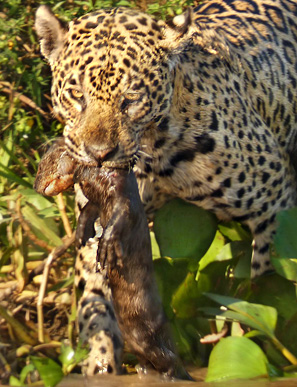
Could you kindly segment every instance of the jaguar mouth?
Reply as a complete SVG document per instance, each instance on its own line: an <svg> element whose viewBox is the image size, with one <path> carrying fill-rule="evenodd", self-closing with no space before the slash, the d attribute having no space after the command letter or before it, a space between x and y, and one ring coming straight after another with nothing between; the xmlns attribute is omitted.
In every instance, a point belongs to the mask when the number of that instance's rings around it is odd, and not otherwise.
<svg viewBox="0 0 297 387"><path fill-rule="evenodd" d="M131 161L125 161L121 162L117 161L105 161L102 163L102 167L112 169L129 170L131 170L133 167L133 165Z"/></svg>

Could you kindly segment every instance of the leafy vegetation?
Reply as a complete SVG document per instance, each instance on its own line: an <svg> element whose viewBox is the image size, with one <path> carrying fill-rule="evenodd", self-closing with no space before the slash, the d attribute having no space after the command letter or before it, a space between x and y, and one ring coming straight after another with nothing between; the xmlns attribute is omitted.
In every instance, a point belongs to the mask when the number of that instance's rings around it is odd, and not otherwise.
<svg viewBox="0 0 297 387"><path fill-rule="evenodd" d="M210 355L206 381L213 381L243 378L287 376L297 371L296 329L297 317L296 288L297 250L294 238L297 218L297 209L281 212L278 216L279 226L271 252L276 272L251 281L250 276L251 248L251 234L240 225L233 222L223 224L217 223L210 213L178 200L174 200L165 205L157 214L155 221L155 234L152 240L156 240L160 246L154 246L154 259L159 285L167 313L172 324L179 350L185 359L200 364L207 359L210 350L215 346ZM210 327L205 325L205 317L209 317Z"/></svg>
<svg viewBox="0 0 297 387"><path fill-rule="evenodd" d="M74 325L76 311L73 287L73 267L75 252L72 242L75 223L73 194L65 194L54 199L41 197L32 188L39 160L44 151L44 144L61 134L63 123L53 119L50 101L50 70L40 56L38 44L34 29L34 11L39 3L33 1L7 0L0 3L0 194L0 380L15 385L25 385L41 378L46 386L53 386L65 375L74 370L87 351L77 346ZM297 265L297 248L295 234L297 226L297 209L278 214L279 229L272 247L272 255L276 273L251 282L249 278L251 253L251 234L238 223L219 224L214 215L176 199L160 210L151 233L156 273L166 312L171 324L180 354L186 363L209 365L207 380L283 376L296 371L297 314L296 291ZM146 1L105 0L60 1L46 1L63 20L70 20L96 8L122 5L142 8L164 19L178 13L193 1Z"/></svg>

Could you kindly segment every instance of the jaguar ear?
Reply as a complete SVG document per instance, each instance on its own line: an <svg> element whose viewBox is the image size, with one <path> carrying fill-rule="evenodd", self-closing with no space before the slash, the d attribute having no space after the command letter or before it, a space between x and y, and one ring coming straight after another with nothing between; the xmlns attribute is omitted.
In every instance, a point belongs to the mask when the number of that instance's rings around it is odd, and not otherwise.
<svg viewBox="0 0 297 387"><path fill-rule="evenodd" d="M178 53L184 50L185 46L189 44L191 40L192 29L192 14L193 12L191 8L187 8L183 14L176 16L171 20L165 24L164 22L160 22L160 24L164 38L162 42L163 47L168 50L174 53Z"/></svg>
<svg viewBox="0 0 297 387"><path fill-rule="evenodd" d="M37 9L36 14L35 27L40 40L41 52L51 65L54 63L63 47L65 37L67 30L61 20L58 19L53 13L49 7L45 5L42 5Z"/></svg>

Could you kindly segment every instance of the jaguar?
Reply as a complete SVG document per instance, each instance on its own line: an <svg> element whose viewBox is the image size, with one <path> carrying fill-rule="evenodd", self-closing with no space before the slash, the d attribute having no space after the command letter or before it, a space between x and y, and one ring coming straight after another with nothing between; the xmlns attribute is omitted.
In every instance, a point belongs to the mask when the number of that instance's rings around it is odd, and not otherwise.
<svg viewBox="0 0 297 387"><path fill-rule="evenodd" d="M108 161L115 167L129 161L133 164L143 205L149 218L170 198L178 197L211 211L221 220L235 220L247 225L253 234L252 277L271 269L269 246L276 229L276 214L281 210L293 207L296 203L296 161L294 155L296 149L297 89L297 0L209 0L177 16L168 24L138 10L121 7L95 11L65 25L43 4L36 12L36 30L40 40L41 52L50 64L53 76L52 99L55 113L65 120L64 136L70 154L82 164L93 166Z"/></svg>
<svg viewBox="0 0 297 387"><path fill-rule="evenodd" d="M276 215L279 211L296 205L296 179L297 65L297 0L207 0L166 23L135 9L117 8L98 10L66 24L61 21L45 5L38 8L36 16L36 30L40 40L42 54L48 60L53 74L52 97L55 114L65 121L64 137L69 155L83 165L95 168L107 163L115 169L127 163L133 166L141 199L148 218L152 218L156 210L171 198L178 197L215 213L219 220L235 220L247 225L253 234L252 277L258 276L271 268L269 246L277 227ZM96 276L91 277L90 290L96 290ZM77 281L85 281L86 272L81 271ZM80 329L89 333L89 327L84 323ZM95 250L90 261L94 263L96 256Z"/></svg>

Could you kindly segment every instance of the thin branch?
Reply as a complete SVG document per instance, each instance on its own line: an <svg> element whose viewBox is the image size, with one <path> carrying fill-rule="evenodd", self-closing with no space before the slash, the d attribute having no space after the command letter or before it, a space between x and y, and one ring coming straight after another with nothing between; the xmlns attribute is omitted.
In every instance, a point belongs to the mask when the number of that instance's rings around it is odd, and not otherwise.
<svg viewBox="0 0 297 387"><path fill-rule="evenodd" d="M32 109L35 110L45 117L48 121L49 117L49 114L36 105L37 104L28 97L18 92L13 89L12 85L7 82L0 82L0 91L13 96L14 98L18 98L21 102L27 105Z"/></svg>
<svg viewBox="0 0 297 387"><path fill-rule="evenodd" d="M73 232L71 236L64 239L64 244L60 246L53 250L55 254L54 259L55 260L65 253L68 248L74 243L75 239L75 232ZM42 273L44 269L45 265L45 261L44 261L29 273L28 283L30 283L33 279L36 276Z"/></svg>

